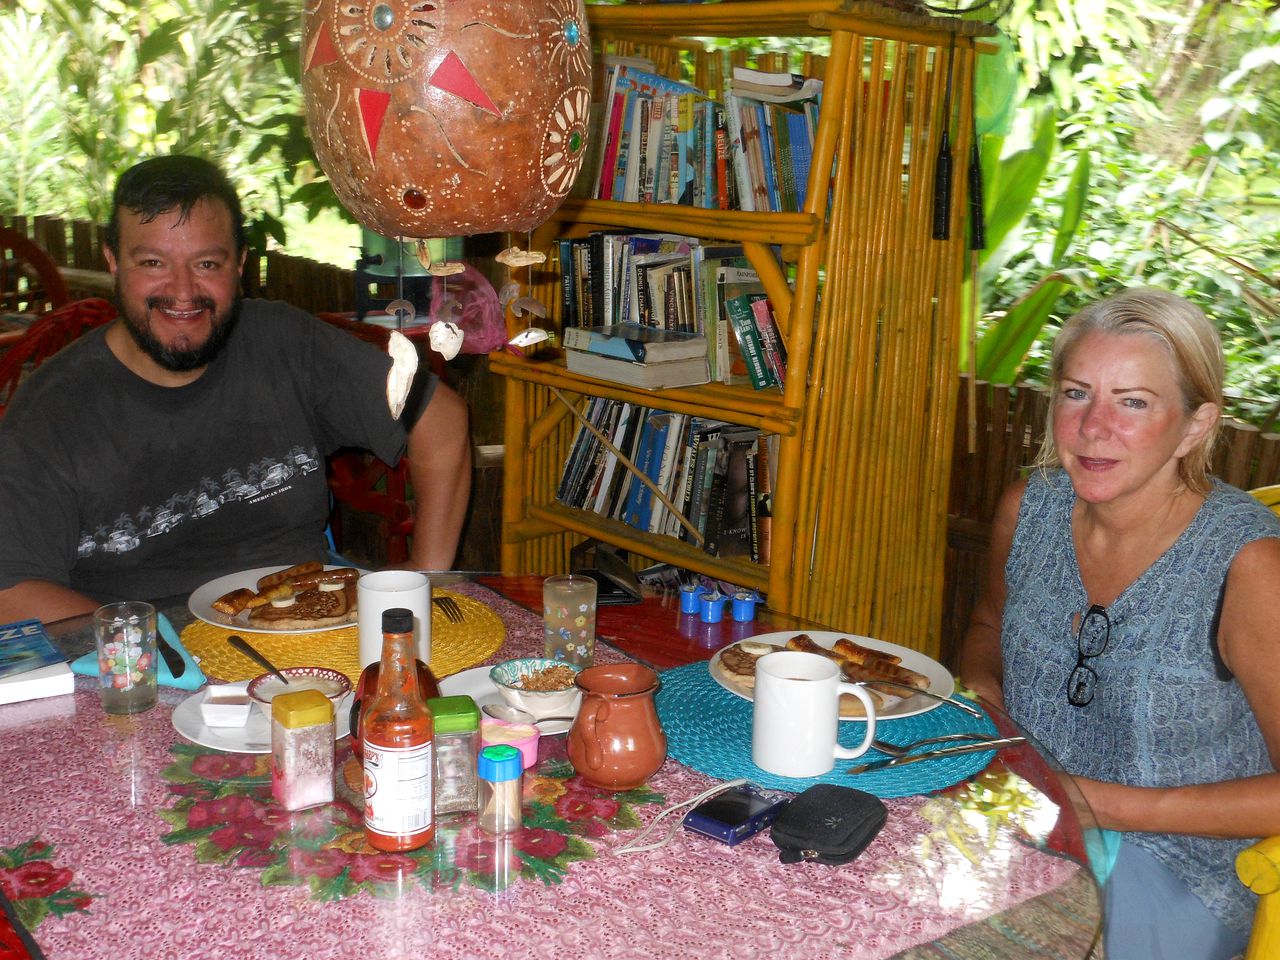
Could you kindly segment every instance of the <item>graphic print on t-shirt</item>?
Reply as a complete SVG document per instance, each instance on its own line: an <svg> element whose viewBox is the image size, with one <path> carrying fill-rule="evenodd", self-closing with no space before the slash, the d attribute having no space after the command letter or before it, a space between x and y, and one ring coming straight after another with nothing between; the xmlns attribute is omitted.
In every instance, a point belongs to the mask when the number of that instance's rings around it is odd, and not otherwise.
<svg viewBox="0 0 1280 960"><path fill-rule="evenodd" d="M282 459L266 457L251 463L243 469L231 467L218 479L203 477L197 486L184 492L176 492L158 506L144 506L132 514L123 511L112 524L102 523L93 530L82 530L78 545L78 557L83 560L97 552L122 554L138 548L144 540L167 533L182 523L210 515L226 504L243 501L253 503L289 490L292 486L287 482L297 475L306 475L321 467L318 449L294 445Z"/></svg>

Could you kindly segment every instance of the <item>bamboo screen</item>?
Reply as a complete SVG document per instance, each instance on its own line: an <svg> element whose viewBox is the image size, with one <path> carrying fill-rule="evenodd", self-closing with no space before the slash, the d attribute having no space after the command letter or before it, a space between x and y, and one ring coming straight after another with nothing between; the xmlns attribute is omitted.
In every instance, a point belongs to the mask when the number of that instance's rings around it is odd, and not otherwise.
<svg viewBox="0 0 1280 960"><path fill-rule="evenodd" d="M953 426L963 242L963 175L956 176L948 242L931 239L934 169L941 135L950 48L854 36L846 66L848 91L839 120L838 165L833 191L825 269L800 446L798 489L815 493L798 499L795 552L796 568L809 574L791 578L790 608L841 629L885 639L937 655L944 550L947 473ZM972 41L964 37L956 44L952 94L958 116L951 132L957 171L963 171L969 148Z"/></svg>

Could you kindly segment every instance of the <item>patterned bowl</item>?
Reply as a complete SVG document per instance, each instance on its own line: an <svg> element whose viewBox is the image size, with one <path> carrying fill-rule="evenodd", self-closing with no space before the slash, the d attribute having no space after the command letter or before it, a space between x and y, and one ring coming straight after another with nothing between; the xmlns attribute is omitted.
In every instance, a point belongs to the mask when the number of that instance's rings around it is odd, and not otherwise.
<svg viewBox="0 0 1280 960"><path fill-rule="evenodd" d="M570 680L562 689L545 691L524 689L522 685L526 678L553 667L564 667L570 669L575 677L583 668L560 660L537 658L525 658L507 661L492 668L489 675L505 702L532 715L535 720L556 716L570 716L576 714L582 691Z"/></svg>
<svg viewBox="0 0 1280 960"><path fill-rule="evenodd" d="M270 721L273 697L308 689L318 689L333 703L336 715L340 702L352 688L350 679L340 671L320 666L283 667L280 671L289 681L289 685L284 684L272 672L264 673L248 683L247 692L250 698Z"/></svg>

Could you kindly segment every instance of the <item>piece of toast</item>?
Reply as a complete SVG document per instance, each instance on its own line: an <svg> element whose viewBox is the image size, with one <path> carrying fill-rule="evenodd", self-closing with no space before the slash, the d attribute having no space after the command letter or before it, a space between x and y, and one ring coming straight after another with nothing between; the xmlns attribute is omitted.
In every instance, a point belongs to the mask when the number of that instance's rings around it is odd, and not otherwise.
<svg viewBox="0 0 1280 960"><path fill-rule="evenodd" d="M271 603L254 609L249 616L250 625L282 630L301 630L324 627L353 622L356 603L355 583L347 583L337 590L306 589L294 595L292 604L281 607Z"/></svg>

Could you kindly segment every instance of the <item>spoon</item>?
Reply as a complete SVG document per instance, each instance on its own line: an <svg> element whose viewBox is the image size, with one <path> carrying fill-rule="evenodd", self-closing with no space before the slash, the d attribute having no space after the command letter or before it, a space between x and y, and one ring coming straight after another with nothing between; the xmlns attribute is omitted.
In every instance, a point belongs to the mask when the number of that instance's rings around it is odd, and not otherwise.
<svg viewBox="0 0 1280 960"><path fill-rule="evenodd" d="M284 684L289 685L290 681L266 656L238 635L230 635L227 642L234 648L247 655L265 667Z"/></svg>
<svg viewBox="0 0 1280 960"><path fill-rule="evenodd" d="M533 714L512 706L501 704L484 704L481 709L489 717L507 722L530 724L536 725L544 722L559 721L573 721L575 716L552 716L535 718Z"/></svg>

